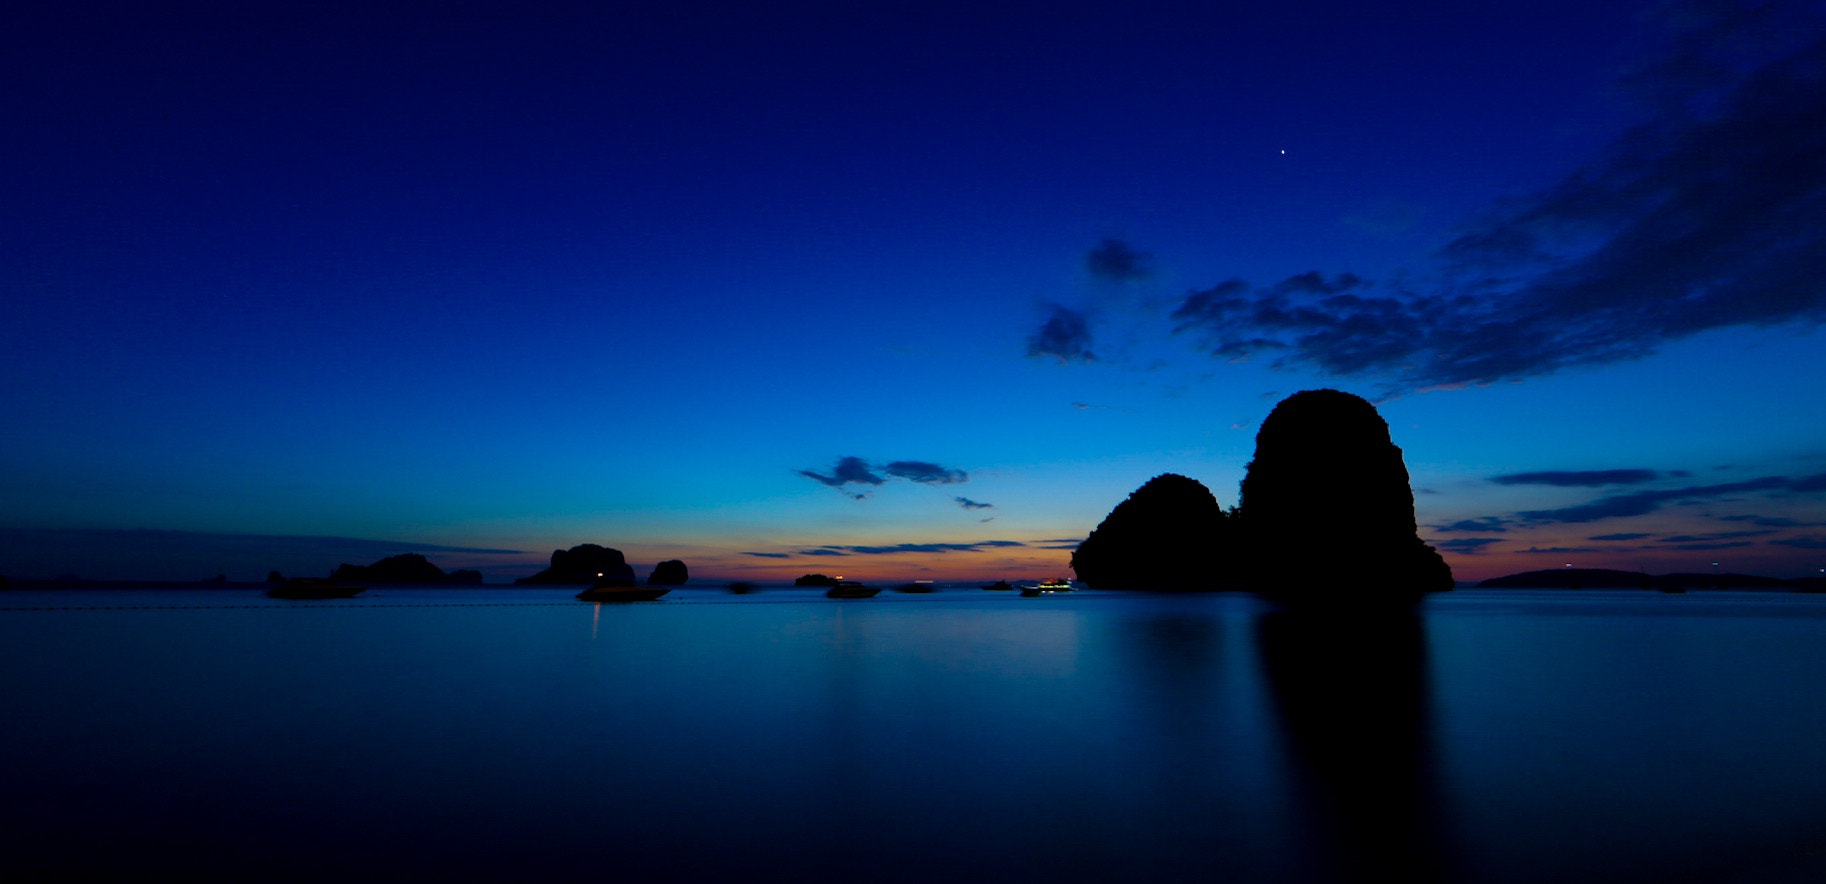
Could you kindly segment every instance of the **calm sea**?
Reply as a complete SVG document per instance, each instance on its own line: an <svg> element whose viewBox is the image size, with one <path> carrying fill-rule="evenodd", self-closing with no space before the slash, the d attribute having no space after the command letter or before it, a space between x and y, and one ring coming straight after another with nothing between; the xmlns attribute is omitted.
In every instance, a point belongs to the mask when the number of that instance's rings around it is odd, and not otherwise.
<svg viewBox="0 0 1826 884"><path fill-rule="evenodd" d="M657 602L595 606L559 590L374 589L352 601L274 602L254 590L0 592L0 877L297 878L716 880L1732 881L1820 880L1826 859L1826 596L1712 593L1462 591L1429 599L1416 617L1339 624L1291 618L1242 595L1069 594L1034 598L962 588L843 602L788 588L740 596L686 587Z"/></svg>

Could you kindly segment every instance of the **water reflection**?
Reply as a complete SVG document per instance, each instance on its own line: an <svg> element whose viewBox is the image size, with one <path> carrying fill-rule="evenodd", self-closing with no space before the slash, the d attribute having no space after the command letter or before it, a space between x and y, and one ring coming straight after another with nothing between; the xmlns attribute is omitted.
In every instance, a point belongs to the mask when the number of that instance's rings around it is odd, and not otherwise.
<svg viewBox="0 0 1826 884"><path fill-rule="evenodd" d="M1261 615L1256 624L1257 646L1297 792L1296 830L1309 840L1315 875L1325 880L1440 881L1451 879L1434 759L1434 740L1424 628L1419 617L1411 614L1355 617L1316 615L1281 611Z"/></svg>

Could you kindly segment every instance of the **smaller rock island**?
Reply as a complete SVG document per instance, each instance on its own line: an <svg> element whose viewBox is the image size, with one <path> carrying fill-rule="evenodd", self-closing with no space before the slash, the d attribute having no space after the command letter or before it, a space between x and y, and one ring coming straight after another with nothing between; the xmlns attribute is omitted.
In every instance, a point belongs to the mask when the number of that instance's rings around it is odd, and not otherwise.
<svg viewBox="0 0 1826 884"><path fill-rule="evenodd" d="M647 583L652 586L683 586L688 582L689 572L685 563L679 560L665 560L657 564L649 576Z"/></svg>
<svg viewBox="0 0 1826 884"><path fill-rule="evenodd" d="M1074 551L1070 565L1079 579L1094 589L1205 590L1234 587L1236 565L1229 554L1233 541L1230 520L1210 490L1201 483L1181 475L1169 473L1154 477L1117 505Z"/></svg>

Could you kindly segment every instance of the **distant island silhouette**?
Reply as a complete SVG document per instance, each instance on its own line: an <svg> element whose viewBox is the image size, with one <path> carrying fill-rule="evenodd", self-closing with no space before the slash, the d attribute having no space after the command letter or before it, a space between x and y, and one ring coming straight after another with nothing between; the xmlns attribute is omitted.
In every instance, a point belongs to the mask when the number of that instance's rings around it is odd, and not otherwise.
<svg viewBox="0 0 1826 884"><path fill-rule="evenodd" d="M341 582L375 584L439 584L480 585L483 577L479 571L461 569L447 573L420 554L409 553L387 557L367 566L342 563L332 573L328 579Z"/></svg>
<svg viewBox="0 0 1826 884"><path fill-rule="evenodd" d="M1648 589L1665 590L1704 589L1785 589L1810 592L1826 592L1826 582L1818 578L1783 579L1737 573L1680 572L1657 575L1610 569L1562 568L1523 572L1485 580L1475 585L1481 589L1529 588L1546 589Z"/></svg>
<svg viewBox="0 0 1826 884"><path fill-rule="evenodd" d="M1124 501L1076 548L1071 566L1092 588L1202 590L1243 587L1290 606L1409 606L1427 593L1453 589L1452 571L1437 551L1419 538L1409 477L1400 450L1392 441L1386 424L1369 401L1342 391L1322 389L1298 392L1276 404L1257 434L1255 456L1246 468L1237 508L1227 514L1201 483L1173 473L1154 478Z"/></svg>
<svg viewBox="0 0 1826 884"><path fill-rule="evenodd" d="M553 550L548 568L534 575L516 580L516 585L560 584L571 585L635 586L635 573L620 550L591 543L585 543L563 550Z"/></svg>

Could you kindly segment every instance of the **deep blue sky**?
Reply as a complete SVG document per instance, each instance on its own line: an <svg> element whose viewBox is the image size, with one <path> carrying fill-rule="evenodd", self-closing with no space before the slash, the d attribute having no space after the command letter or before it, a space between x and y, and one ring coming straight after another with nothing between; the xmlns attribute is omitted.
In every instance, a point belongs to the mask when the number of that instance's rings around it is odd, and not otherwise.
<svg viewBox="0 0 1826 884"><path fill-rule="evenodd" d="M1229 506L1263 415L1285 394L1330 385L1375 399L1408 457L1424 531L1465 579L1559 565L1811 574L1826 566L1826 334L1826 22L1815 4L1462 3L670 4L223 7L35 4L0 15L3 321L0 331L0 574L257 578L272 566L306 573L409 549L501 579L533 572L551 549L589 541L621 547L637 565L681 557L700 575L1041 576L1063 572L1069 547L1146 478L1171 470L1201 479Z"/></svg>

